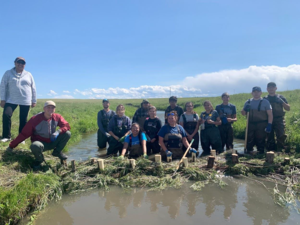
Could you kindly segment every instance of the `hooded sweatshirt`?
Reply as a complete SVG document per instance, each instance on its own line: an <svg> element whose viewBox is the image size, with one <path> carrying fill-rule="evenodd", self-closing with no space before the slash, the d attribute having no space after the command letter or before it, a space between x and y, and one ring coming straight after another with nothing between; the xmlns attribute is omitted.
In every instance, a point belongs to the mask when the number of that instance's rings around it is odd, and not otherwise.
<svg viewBox="0 0 300 225"><path fill-rule="evenodd" d="M2 78L0 88L1 100L7 101L5 102L8 103L19 105L26 105L28 106L32 104L37 102L36 97L36 89L34 80L32 75L30 72L23 70L22 74L17 74L17 73L14 67L10 70L6 71Z"/></svg>

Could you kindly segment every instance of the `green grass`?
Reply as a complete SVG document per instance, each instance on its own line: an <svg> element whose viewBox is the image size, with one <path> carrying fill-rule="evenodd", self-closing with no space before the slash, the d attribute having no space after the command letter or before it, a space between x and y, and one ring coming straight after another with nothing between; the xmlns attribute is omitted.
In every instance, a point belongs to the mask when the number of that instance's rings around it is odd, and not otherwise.
<svg viewBox="0 0 300 225"><path fill-rule="evenodd" d="M43 173L35 174L31 173L30 165L34 160L29 148L31 141L27 140L25 145L18 145L15 155L8 155L4 152L9 143L0 143L0 224L14 224L30 210L38 210L46 204L51 198L59 198L62 189L59 177L51 173ZM67 146L74 144L81 140L83 134L96 131L98 129L97 124L97 112L102 109L102 100L55 100L57 106L56 113L60 114L70 123L72 136ZM291 106L291 111L286 113L286 128L288 136L287 140L290 147L296 152L300 152L300 133L298 132L300 128L300 99L300 90L282 92L289 102ZM251 94L239 94L231 96L230 102L237 106L237 114L238 120L234 125L234 134L236 138L244 138L245 133L246 119L240 113L244 103L247 99L251 98ZM192 101L195 106L195 110L198 114L205 110L202 105L205 100L210 100L214 106L222 102L220 97L211 97L207 98L179 98L178 103L182 108L187 101ZM135 111L140 105L142 99L134 99L118 100L110 100L112 109L115 110L118 104L124 104L126 109L126 115L132 118ZM17 108L12 119L12 138L17 137L19 123L18 119L19 115L19 109ZM149 99L152 105L156 106L158 110L165 110L168 105L168 99ZM35 114L43 111L43 103L47 100L38 100L37 107L30 110L29 118ZM237 166L231 172L245 174L249 172L242 166ZM0 116L0 122L2 125L2 116ZM2 126L0 126L0 133L2 133ZM54 160L49 157L48 160ZM3 108L0 112L2 115Z"/></svg>

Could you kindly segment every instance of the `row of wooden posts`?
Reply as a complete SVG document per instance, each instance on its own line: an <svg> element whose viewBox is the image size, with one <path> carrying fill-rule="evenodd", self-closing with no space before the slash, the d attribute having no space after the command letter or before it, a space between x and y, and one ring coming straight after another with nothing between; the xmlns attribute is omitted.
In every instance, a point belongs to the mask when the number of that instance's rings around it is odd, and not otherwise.
<svg viewBox="0 0 300 225"><path fill-rule="evenodd" d="M216 150L211 150L211 155L208 157L207 168L213 168L216 157ZM98 159L97 162L95 158L92 158L91 160L91 164L94 164L96 161L97 163L99 171L100 170L104 170L105 166L104 163L104 159ZM272 151L266 153L266 162L270 163L270 164L274 163L274 152ZM232 155L232 162L235 164L239 163L238 154L234 153ZM158 154L156 155L155 156L155 162L157 163L161 163L161 156L162 155ZM136 166L136 162L135 159L130 159L130 164L133 170ZM183 165L184 167L188 167L188 159L187 157L183 157ZM76 168L75 164L75 160L71 160L72 172L75 172ZM192 153L192 162L195 162L196 160L196 153ZM285 158L284 164L289 164L290 160L289 158ZM172 162L172 157L167 157L167 162Z"/></svg>

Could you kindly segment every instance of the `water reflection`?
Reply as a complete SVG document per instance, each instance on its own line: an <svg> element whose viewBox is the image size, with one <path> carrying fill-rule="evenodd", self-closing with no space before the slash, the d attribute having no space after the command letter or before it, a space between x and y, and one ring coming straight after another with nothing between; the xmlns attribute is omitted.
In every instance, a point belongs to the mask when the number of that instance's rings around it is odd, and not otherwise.
<svg viewBox="0 0 300 225"><path fill-rule="evenodd" d="M205 187L199 192L195 192L190 189L188 184L178 190L172 189L161 191L147 191L143 189L135 189L129 192L124 192L121 188L114 187L108 192L103 190L85 193L78 195L65 196L61 202L53 203L36 219L36 224L97 224L101 223L110 224L120 224L125 225L135 223L134 221L142 221L143 225L156 223L189 224L201 223L206 224L217 224L221 223L240 224L297 224L298 220L296 212L288 209L280 207L274 204L272 196L264 187L253 181L234 179L225 179L229 185L222 189L214 184L210 184Z"/></svg>

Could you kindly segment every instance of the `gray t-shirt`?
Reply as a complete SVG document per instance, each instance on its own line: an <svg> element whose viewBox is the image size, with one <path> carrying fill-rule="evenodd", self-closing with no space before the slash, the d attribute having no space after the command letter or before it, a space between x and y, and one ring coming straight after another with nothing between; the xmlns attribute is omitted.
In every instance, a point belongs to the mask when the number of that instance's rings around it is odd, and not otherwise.
<svg viewBox="0 0 300 225"><path fill-rule="evenodd" d="M272 108L272 107L269 101L266 99L260 98L262 99L254 100L252 97L250 100L250 109L258 110L259 105L261 100L262 100L260 107L260 110L263 111L271 110ZM246 106L247 105L249 104L249 100L247 100L244 105L244 109L243 107L244 111Z"/></svg>
<svg viewBox="0 0 300 225"><path fill-rule="evenodd" d="M186 121L189 122L190 122L194 121L194 114L189 114L184 113L185 117L186 117ZM179 123L183 123L184 122L183 117L183 115L181 115L179 121ZM199 120L199 118L198 114L195 114L196 116L195 121L200 121Z"/></svg>

